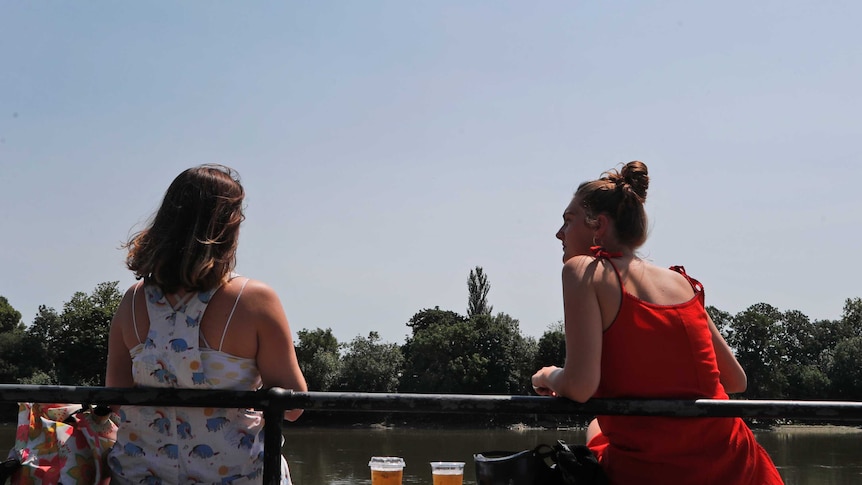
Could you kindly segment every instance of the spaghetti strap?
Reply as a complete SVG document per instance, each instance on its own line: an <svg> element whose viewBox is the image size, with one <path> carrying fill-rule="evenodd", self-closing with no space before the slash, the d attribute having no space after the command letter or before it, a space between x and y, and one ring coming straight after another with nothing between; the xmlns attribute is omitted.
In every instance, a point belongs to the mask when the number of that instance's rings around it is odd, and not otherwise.
<svg viewBox="0 0 862 485"><path fill-rule="evenodd" d="M591 250L597 259L604 259L608 261L611 265L618 279L622 293L626 293L623 285L623 281L617 267L613 262L611 258L623 256L621 252L615 252L611 253L606 250L601 246L591 246Z"/></svg>
<svg viewBox="0 0 862 485"><path fill-rule="evenodd" d="M132 312L132 316L133 326L136 336L138 343L143 343L140 338L136 322L136 316L135 311L137 290L141 283L136 283L133 288Z"/></svg>
<svg viewBox="0 0 862 485"><path fill-rule="evenodd" d="M237 296L234 304L226 322L220 342L218 349L218 351L222 351L222 348L225 337L232 318L244 289L250 280L248 277L244 283L243 283Z"/></svg>
<svg viewBox="0 0 862 485"><path fill-rule="evenodd" d="M669 269L678 273L685 277L692 287L697 294L704 291L703 285L697 280L689 276L686 272L683 266L671 266Z"/></svg>
<svg viewBox="0 0 862 485"><path fill-rule="evenodd" d="M177 304L172 304L165 294L165 299L167 303L171 306L172 310L176 311L180 311L190 301L192 297L197 294L194 292L188 292L181 297L177 298Z"/></svg>

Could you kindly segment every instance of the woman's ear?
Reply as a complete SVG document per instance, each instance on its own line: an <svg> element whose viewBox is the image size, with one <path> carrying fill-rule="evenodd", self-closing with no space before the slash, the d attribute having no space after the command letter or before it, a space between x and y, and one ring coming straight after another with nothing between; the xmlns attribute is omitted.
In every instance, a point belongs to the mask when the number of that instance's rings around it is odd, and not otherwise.
<svg viewBox="0 0 862 485"><path fill-rule="evenodd" d="M594 219L594 235L597 240L603 241L608 234L608 232L610 229L611 220L606 214L602 213L597 215Z"/></svg>

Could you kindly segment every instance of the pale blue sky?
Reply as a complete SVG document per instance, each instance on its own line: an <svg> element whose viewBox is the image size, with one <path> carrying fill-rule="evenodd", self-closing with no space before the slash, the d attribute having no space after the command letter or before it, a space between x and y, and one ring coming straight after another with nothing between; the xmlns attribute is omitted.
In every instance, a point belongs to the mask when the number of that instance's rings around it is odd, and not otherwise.
<svg viewBox="0 0 862 485"><path fill-rule="evenodd" d="M759 301L818 319L839 317L846 298L862 296L860 275L862 95L862 3L853 1L665 2L342 1L322 2L113 2L95 1L3 1L0 5L0 293L31 322L40 303L60 309L75 291L90 292L99 282L117 280L124 289L133 282L118 246L154 212L167 186L183 168L218 161L239 170L249 196L237 270L272 285L280 295L293 330L331 327L342 342L377 330L385 341L401 343L409 330L404 323L419 309L436 306L465 313L469 269L483 265L491 280L490 304L520 320L523 333L537 337L562 315L559 242L553 238L575 186L622 162L639 159L648 164L652 181L647 203L652 230L641 254L661 265L682 264L707 287L707 303L734 314Z"/></svg>

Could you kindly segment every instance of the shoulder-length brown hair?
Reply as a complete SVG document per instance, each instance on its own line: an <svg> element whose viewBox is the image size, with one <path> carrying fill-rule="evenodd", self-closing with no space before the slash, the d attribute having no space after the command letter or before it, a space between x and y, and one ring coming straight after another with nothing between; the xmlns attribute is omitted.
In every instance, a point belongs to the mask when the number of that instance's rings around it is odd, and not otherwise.
<svg viewBox="0 0 862 485"><path fill-rule="evenodd" d="M124 247L128 249L126 264L138 279L143 278L145 283L157 285L163 292L173 293L181 289L189 291L205 291L219 286L227 280L234 267L240 225L244 218L242 205L245 193L236 171L223 165L207 164L187 169L177 176L166 191L163 201L148 227L130 238Z"/></svg>

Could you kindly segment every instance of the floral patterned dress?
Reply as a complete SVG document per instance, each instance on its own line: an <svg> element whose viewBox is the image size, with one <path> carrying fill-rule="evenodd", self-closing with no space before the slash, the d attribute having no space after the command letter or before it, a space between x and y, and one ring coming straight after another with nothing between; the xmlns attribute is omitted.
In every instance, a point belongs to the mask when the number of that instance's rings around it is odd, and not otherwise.
<svg viewBox="0 0 862 485"><path fill-rule="evenodd" d="M261 482L263 466L263 418L260 412L248 409L123 406L119 413L120 419L117 441L107 457L113 482L120 484L241 484ZM220 350L233 312L229 318L217 350L212 348L201 338L199 324L209 301L218 288L207 292L193 293L174 308L156 286L144 286L150 325L147 337L131 350L133 378L136 386L210 389L255 390L261 387L261 379L254 360L235 357ZM290 485L290 477L286 461L282 457L282 484ZM133 322L137 333L134 311Z"/></svg>

